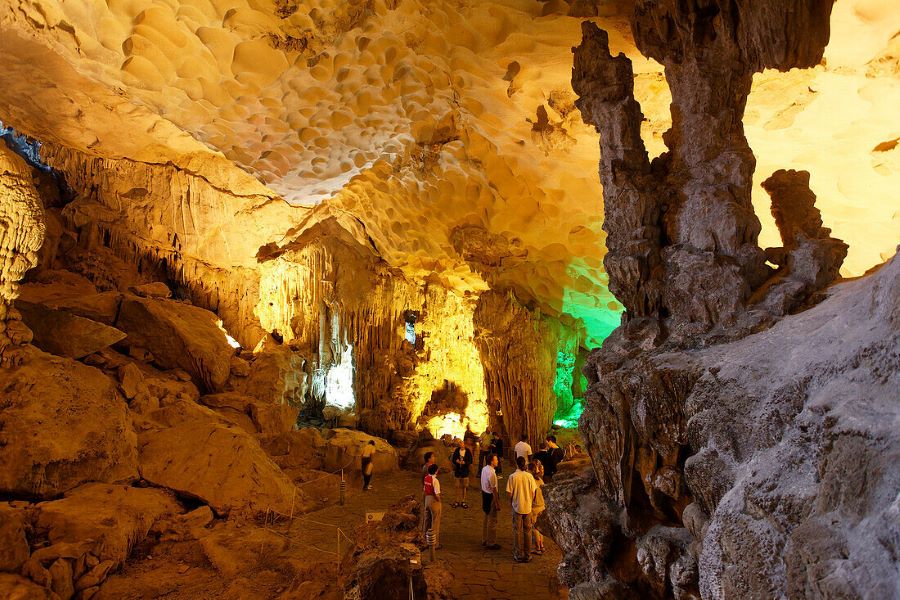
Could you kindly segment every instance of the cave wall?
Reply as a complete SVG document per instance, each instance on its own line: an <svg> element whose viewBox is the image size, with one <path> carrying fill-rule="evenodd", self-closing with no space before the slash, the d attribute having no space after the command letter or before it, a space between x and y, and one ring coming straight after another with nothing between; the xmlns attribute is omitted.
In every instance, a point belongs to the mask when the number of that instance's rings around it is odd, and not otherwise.
<svg viewBox="0 0 900 600"><path fill-rule="evenodd" d="M100 289L120 289L153 280L166 280L179 296L217 313L227 331L249 350L256 348L267 333L275 331L286 347L302 381L291 400L319 412L327 402L328 372L352 355L352 378L359 426L380 435L429 425L420 418L433 393L451 382L468 398L468 408L460 416L436 420L429 429L460 434L468 423L477 432L490 425L516 436L526 431L534 440L546 433L557 405L553 387L558 345L578 346L584 335L578 324L523 308L514 297L498 293L462 293L448 289L445 281L411 277L387 264L367 238L358 220L326 206L308 213L262 195L233 195L198 175L174 166L94 157L53 144L43 144L41 158L61 174L73 191L74 199L53 212L70 234L59 253L61 265L88 278ZM418 312L416 346L405 341L406 311ZM275 232L299 210L307 219L288 234L287 242Z"/></svg>
<svg viewBox="0 0 900 600"><path fill-rule="evenodd" d="M462 433L467 425L477 432L489 426L512 440L525 432L533 441L541 438L548 430L557 407L554 387L558 346L576 349L585 334L574 325L523 307L512 294L489 291L476 295L459 294L433 282L410 279L385 264L370 247L362 246L332 219L312 229L294 244L261 264L261 294L257 310L264 328L284 332L285 340L319 364L340 352L334 349L320 351L324 339L331 339L322 323L337 323L341 344L353 348L356 400L361 426L379 434L426 425L434 432ZM465 410L441 411L430 405L433 393L443 390L449 384L468 400ZM414 345L405 339L407 313L416 312Z"/></svg>
<svg viewBox="0 0 900 600"><path fill-rule="evenodd" d="M63 221L78 233L78 245L83 251L73 266L90 264L82 273L106 289L118 287L115 260L122 260L160 278L167 278L187 298L218 313L229 332L246 347L253 348L265 334L253 312L259 277L254 270L256 253L288 216L290 208L268 196L255 194L243 195L219 187L200 175L171 164L155 164L123 159L107 159L88 155L69 148L45 143L40 150L43 160L63 176L77 196L60 211ZM248 204L260 213L251 219ZM103 256L90 258L90 254L98 252Z"/></svg>

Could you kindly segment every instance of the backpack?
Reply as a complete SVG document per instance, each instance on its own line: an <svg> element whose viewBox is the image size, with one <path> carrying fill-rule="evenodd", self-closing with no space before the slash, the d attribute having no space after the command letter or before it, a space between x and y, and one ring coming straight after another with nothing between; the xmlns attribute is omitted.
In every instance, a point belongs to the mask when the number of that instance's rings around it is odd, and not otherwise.
<svg viewBox="0 0 900 600"><path fill-rule="evenodd" d="M425 476L424 483L424 495L429 496L435 496L434 490L433 479L433 475L430 474Z"/></svg>

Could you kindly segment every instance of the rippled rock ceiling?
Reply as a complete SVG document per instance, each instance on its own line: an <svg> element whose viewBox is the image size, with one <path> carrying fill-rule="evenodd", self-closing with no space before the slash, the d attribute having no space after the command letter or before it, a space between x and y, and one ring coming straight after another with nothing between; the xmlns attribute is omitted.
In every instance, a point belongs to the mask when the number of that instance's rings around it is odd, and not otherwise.
<svg viewBox="0 0 900 600"><path fill-rule="evenodd" d="M0 105L6 121L32 136L94 156L176 166L236 195L239 201L211 209L212 214L173 215L184 254L221 267L254 264L258 249L268 244L287 245L312 224L332 216L353 222L352 233L372 245L388 264L414 276L434 276L457 290L509 289L552 315L564 312L586 321L588 346L595 345L617 322L621 307L606 289L596 134L581 122L570 86L571 48L580 38L580 14L607 14L595 19L612 33L611 45L635 60L635 87L646 117L642 128L652 155L661 152L661 132L669 127L668 90L658 65L635 51L626 22L611 4L580 2L344 2L238 1L72 2L16 0L0 13L2 55L8 58ZM746 131L758 158L757 182L784 166L808 169L828 226L851 246L843 274L856 275L891 255L898 222L889 194L900 182L892 107L898 103L895 28L888 2L839 3L824 67L757 75L747 109ZM768 215L768 198L757 188L753 193L759 215ZM272 206L266 199L279 197L298 210ZM777 240L771 226L762 239Z"/></svg>

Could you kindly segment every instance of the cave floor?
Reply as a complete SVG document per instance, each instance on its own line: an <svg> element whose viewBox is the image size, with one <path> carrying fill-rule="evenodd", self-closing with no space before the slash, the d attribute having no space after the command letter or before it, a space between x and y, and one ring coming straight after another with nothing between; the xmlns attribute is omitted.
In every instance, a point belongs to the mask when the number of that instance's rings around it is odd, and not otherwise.
<svg viewBox="0 0 900 600"><path fill-rule="evenodd" d="M449 595L459 600L510 600L526 598L530 600L555 600L567 598L567 592L558 581L555 568L562 558L560 550L549 538L545 537L546 552L541 556L534 556L530 564L516 564L512 558L512 535L508 502L504 494L498 526L498 542L503 548L491 551L481 548L482 516L480 498L475 477L470 482L468 509L449 507L455 497L454 480L448 472L441 478L445 495L441 540L443 548L436 552L436 560L442 562L454 575ZM375 473L372 483L373 490L365 493L357 489L355 480L343 506L336 505L304 515L293 527L302 527L307 544L328 552L337 552L337 527L349 533L365 520L365 513L384 510L409 494L418 494L420 489L418 472L403 470L390 474ZM501 479L500 488L505 490L505 479ZM428 558L426 551L423 555L427 565Z"/></svg>

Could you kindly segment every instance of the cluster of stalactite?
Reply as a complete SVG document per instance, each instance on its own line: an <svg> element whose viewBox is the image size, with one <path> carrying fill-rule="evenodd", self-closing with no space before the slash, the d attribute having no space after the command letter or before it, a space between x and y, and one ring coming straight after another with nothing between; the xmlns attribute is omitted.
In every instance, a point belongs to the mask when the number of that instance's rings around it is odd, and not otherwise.
<svg viewBox="0 0 900 600"><path fill-rule="evenodd" d="M580 341L578 329L564 325L557 319L541 315L522 306L512 296L496 292L485 292L479 299L474 316L476 327L476 341L484 367L488 398L493 424L506 439L517 440L524 434L533 442L543 439L557 410L557 396L554 392L559 347L577 349Z"/></svg>
<svg viewBox="0 0 900 600"><path fill-rule="evenodd" d="M256 309L264 328L280 332L286 341L312 360L314 370L334 363L347 347L352 349L357 414L364 429L383 434L427 424L418 422L435 392L449 385L459 389L468 400L456 423L480 431L486 426L487 416L483 369L473 339L474 300L437 285L412 280L388 268L371 249L360 245L331 219L311 228L302 238L261 264L260 299ZM406 325L410 314L416 314L413 325L417 338L415 344L406 338Z"/></svg>

